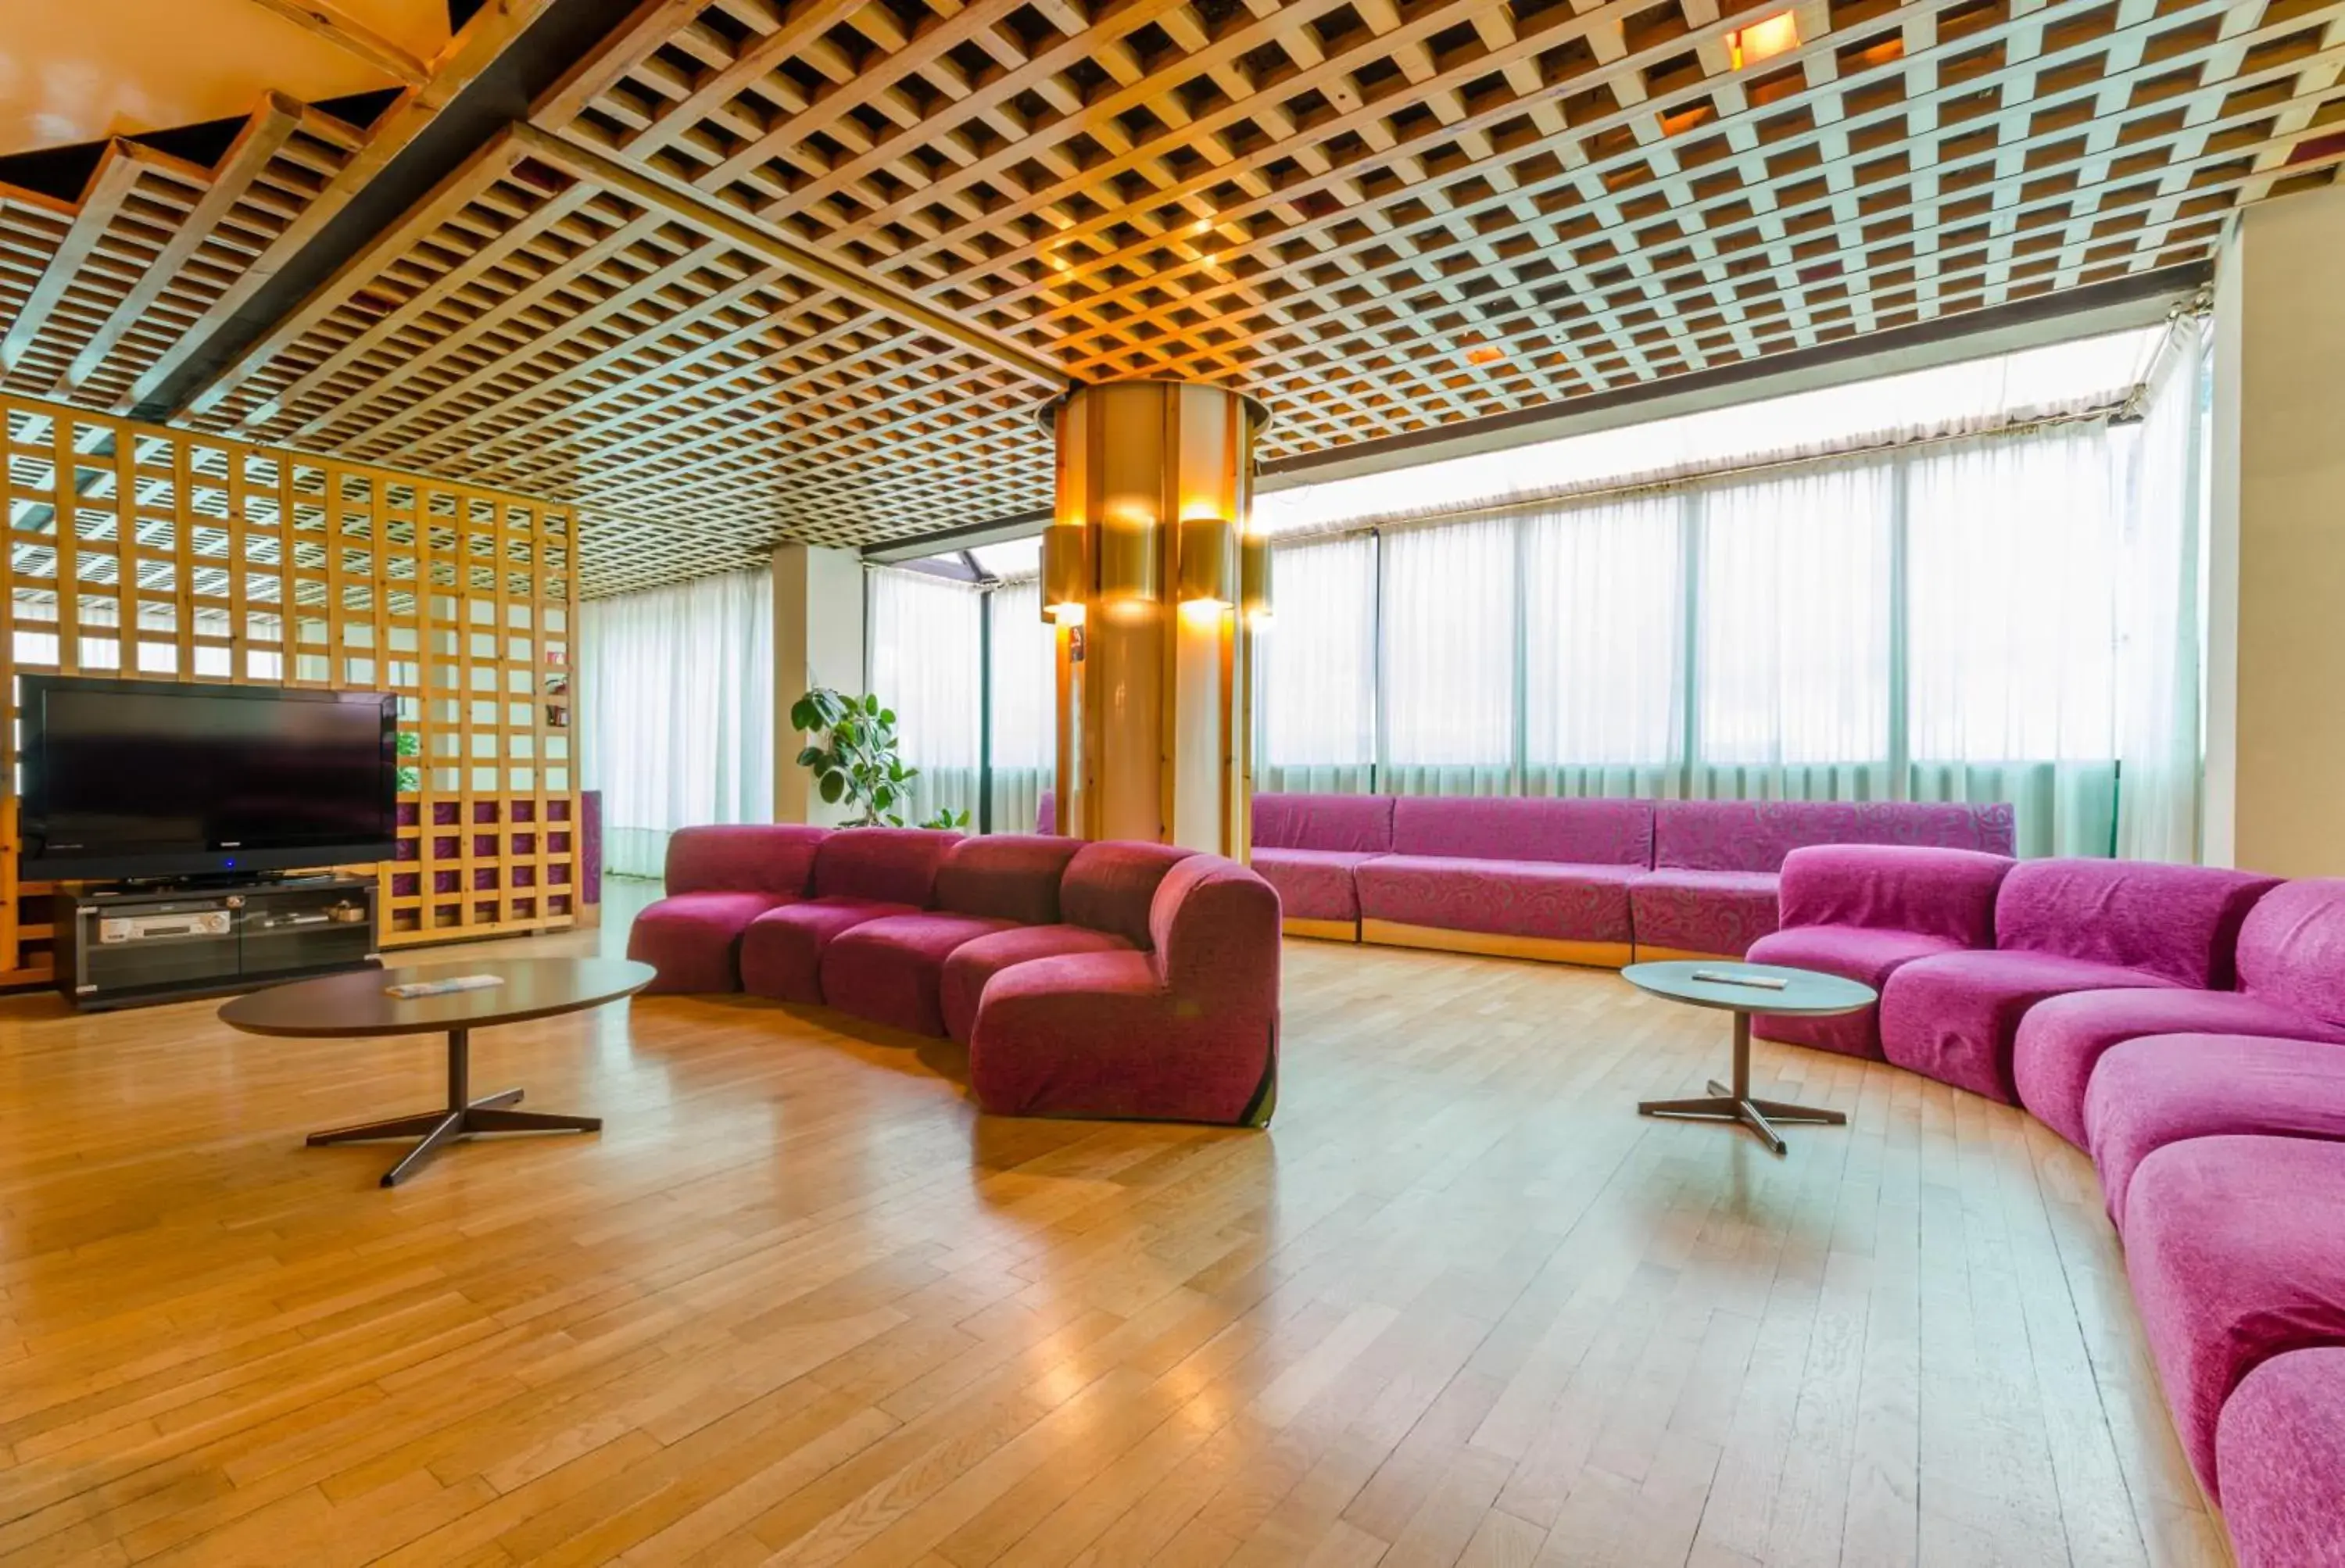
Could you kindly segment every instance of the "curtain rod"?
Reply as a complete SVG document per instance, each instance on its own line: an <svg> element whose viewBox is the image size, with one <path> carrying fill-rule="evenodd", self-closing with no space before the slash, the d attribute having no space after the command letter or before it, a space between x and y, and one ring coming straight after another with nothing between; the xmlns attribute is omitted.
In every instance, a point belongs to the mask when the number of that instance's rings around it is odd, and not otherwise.
<svg viewBox="0 0 2345 1568"><path fill-rule="evenodd" d="M1517 500L1468 504L1424 513L1384 514L1295 530L1273 535L1273 546L1508 517L1626 497L1693 490L1743 477L1826 466L1872 456L1971 441L2013 439L2046 429L2106 421L2125 408L2135 394L2130 389L2122 399L2063 414L2040 416L1983 430L1865 443L1815 454L1698 469L1666 478L1559 489Z"/></svg>

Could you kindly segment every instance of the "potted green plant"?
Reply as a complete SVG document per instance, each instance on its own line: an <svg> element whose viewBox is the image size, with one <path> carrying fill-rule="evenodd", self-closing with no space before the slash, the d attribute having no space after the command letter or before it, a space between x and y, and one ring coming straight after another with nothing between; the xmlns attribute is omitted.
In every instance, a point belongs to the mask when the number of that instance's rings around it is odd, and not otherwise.
<svg viewBox="0 0 2345 1568"><path fill-rule="evenodd" d="M919 771L900 760L896 732L896 715L873 694L853 697L829 687L810 688L792 706L791 726L808 735L812 742L800 750L797 761L813 773L817 792L827 804L846 806L854 815L847 826L905 826L903 812L909 801L909 784ZM929 829L965 828L969 814L944 809L918 825Z"/></svg>

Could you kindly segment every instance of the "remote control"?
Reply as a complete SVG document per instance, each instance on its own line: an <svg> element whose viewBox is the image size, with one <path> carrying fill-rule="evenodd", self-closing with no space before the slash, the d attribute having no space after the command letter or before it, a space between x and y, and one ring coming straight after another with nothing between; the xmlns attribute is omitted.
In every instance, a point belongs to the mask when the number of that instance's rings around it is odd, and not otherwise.
<svg viewBox="0 0 2345 1568"><path fill-rule="evenodd" d="M473 974L441 980L405 983L384 987L384 994L402 1000L492 988L503 984L503 978L492 974Z"/></svg>

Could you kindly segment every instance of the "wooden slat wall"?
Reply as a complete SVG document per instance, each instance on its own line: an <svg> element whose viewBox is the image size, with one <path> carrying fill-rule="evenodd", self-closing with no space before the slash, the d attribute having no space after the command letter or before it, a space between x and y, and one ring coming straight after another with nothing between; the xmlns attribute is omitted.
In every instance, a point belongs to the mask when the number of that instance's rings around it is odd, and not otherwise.
<svg viewBox="0 0 2345 1568"><path fill-rule="evenodd" d="M402 735L413 737L413 789L401 792L401 860L380 868L385 943L398 944L570 926L575 914L578 801L570 741L572 640L576 611L575 521L572 509L499 492L0 395L9 545L0 612L0 657L11 721L0 740L0 984L48 977L47 887L16 883L15 675L54 672L396 692Z"/></svg>

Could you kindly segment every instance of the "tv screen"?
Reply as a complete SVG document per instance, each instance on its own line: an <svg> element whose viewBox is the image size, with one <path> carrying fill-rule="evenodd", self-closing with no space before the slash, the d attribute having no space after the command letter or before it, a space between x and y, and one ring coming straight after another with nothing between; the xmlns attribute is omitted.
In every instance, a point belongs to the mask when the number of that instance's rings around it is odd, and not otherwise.
<svg viewBox="0 0 2345 1568"><path fill-rule="evenodd" d="M395 700L388 695L38 676L20 679L20 874L44 880L85 880L315 868L387 860L394 853L397 771Z"/></svg>

